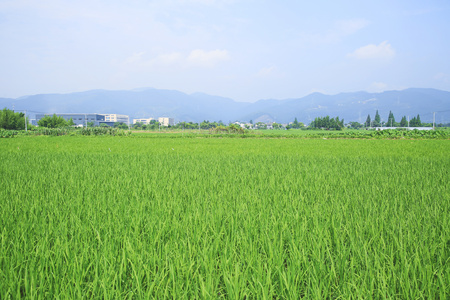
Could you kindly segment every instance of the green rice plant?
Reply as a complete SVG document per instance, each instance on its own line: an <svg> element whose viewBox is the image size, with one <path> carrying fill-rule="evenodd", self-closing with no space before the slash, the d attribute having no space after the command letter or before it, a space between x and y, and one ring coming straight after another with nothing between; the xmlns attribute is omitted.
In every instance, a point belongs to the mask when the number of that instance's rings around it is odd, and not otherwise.
<svg viewBox="0 0 450 300"><path fill-rule="evenodd" d="M0 144L0 298L157 298L191 299L196 298L282 298L286 299L413 298L444 299L450 297L450 194L449 190L450 150L449 140L367 139L288 139L174 138L153 135L149 137L90 136L24 137L3 140Z"/></svg>

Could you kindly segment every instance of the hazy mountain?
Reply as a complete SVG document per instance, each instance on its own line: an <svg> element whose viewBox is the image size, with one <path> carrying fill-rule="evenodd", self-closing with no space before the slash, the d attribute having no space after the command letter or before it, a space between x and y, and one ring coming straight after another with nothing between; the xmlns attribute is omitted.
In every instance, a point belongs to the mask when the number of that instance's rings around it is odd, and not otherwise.
<svg viewBox="0 0 450 300"><path fill-rule="evenodd" d="M358 92L329 95L314 93L301 98L280 100L268 99L251 103L237 102L232 99L200 93L188 94L173 90L164 90L149 88L143 88L126 91L94 90L83 92L64 94L45 94L26 96L15 99L5 98L0 98L0 107L15 108L15 110L27 110L31 116L36 112L55 113L110 113L127 114L131 118L158 117L163 116L174 117L176 121L200 121L205 120L216 121L221 120L225 122L238 120L243 121L260 121L267 122L274 121L284 123L292 121L297 117L298 121L308 123L316 117L328 115L332 117L338 116L346 121L355 121L364 122L368 114L373 118L378 109L382 119L386 120L391 110L398 122L403 115L412 117L420 114L422 121L428 122L432 120L432 112L437 111L436 122L450 122L450 92L432 89L413 88L400 91L388 91L381 93Z"/></svg>

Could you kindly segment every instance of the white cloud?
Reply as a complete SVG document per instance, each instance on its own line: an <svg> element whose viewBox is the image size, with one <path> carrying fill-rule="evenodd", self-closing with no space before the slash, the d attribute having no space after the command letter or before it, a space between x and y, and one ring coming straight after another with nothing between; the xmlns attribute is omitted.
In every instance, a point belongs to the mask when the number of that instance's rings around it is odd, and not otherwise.
<svg viewBox="0 0 450 300"><path fill-rule="evenodd" d="M435 80L441 81L446 83L450 82L450 75L442 72L437 74L434 77Z"/></svg>
<svg viewBox="0 0 450 300"><path fill-rule="evenodd" d="M212 67L219 63L219 62L227 60L230 58L227 50L218 50L207 51L200 49L192 50L186 59L188 66Z"/></svg>
<svg viewBox="0 0 450 300"><path fill-rule="evenodd" d="M136 52L138 53L134 53L130 56L125 59L125 64L134 64L142 61L142 56L146 53L144 52Z"/></svg>
<svg viewBox="0 0 450 300"><path fill-rule="evenodd" d="M378 45L370 44L357 49L353 52L347 55L349 57L357 59L389 59L395 56L395 51L392 47L387 41L384 41Z"/></svg>
<svg viewBox="0 0 450 300"><path fill-rule="evenodd" d="M388 87L389 86L385 83L381 82L373 82L368 89L369 92L381 92L385 91Z"/></svg>
<svg viewBox="0 0 450 300"><path fill-rule="evenodd" d="M161 54L151 61L153 64L157 64L168 65L178 63L183 60L182 54L178 52L173 52L171 53Z"/></svg>
<svg viewBox="0 0 450 300"><path fill-rule="evenodd" d="M191 51L188 55L177 52L172 52L160 54L149 59L145 57L146 52L135 52L124 60L123 61L123 65L134 68L143 69L159 67L175 66L182 67L213 67L222 61L229 60L229 55L227 50L219 50L207 51L199 49Z"/></svg>
<svg viewBox="0 0 450 300"><path fill-rule="evenodd" d="M272 74L273 74L276 68L273 66L269 67L265 67L259 70L257 74L258 77L268 77Z"/></svg>

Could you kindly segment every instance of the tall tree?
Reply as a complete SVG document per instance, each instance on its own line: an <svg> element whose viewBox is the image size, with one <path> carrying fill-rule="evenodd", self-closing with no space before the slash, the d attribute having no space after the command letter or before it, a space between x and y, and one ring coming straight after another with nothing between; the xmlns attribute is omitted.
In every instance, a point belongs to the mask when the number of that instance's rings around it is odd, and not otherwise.
<svg viewBox="0 0 450 300"><path fill-rule="evenodd" d="M395 119L393 114L391 110L389 113L388 120L386 124L386 127L394 127L395 125Z"/></svg>
<svg viewBox="0 0 450 300"><path fill-rule="evenodd" d="M371 120L370 113L367 117L366 121L364 125L366 127L371 127Z"/></svg>
<svg viewBox="0 0 450 300"><path fill-rule="evenodd" d="M421 119L420 121L420 117L418 114L417 117L413 117L410 121L410 126L413 127L418 127L422 126Z"/></svg>
<svg viewBox="0 0 450 300"><path fill-rule="evenodd" d="M376 113L373 124L374 127L380 127L381 125L381 118L378 112L378 110L376 110Z"/></svg>
<svg viewBox="0 0 450 300"><path fill-rule="evenodd" d="M408 124L406 116L403 116L400 122L400 127L407 127Z"/></svg>
<svg viewBox="0 0 450 300"><path fill-rule="evenodd" d="M416 120L416 126L419 127L423 125L420 119L420 117L418 113Z"/></svg>

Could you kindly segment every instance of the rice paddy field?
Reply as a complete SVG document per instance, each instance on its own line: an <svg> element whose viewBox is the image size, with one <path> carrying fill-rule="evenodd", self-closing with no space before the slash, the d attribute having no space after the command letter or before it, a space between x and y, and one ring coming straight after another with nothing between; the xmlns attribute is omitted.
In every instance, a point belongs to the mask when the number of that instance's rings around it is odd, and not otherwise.
<svg viewBox="0 0 450 300"><path fill-rule="evenodd" d="M450 293L450 140L378 139L176 138L154 135L132 137L88 136L21 136L0 141L0 299L94 298L101 299L354 299L449 299Z"/></svg>

